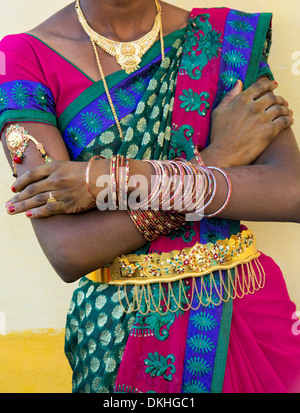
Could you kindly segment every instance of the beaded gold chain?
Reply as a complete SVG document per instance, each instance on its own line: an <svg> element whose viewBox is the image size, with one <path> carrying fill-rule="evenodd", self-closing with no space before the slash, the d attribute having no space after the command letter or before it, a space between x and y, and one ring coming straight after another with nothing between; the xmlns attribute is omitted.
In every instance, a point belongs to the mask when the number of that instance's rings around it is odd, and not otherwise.
<svg viewBox="0 0 300 413"><path fill-rule="evenodd" d="M143 315L147 315L151 313L158 313L164 317L169 313L174 313L180 310L184 312L191 310L197 311L200 307L218 306L223 302L227 302L231 299L242 298L247 295L252 294L264 288L266 279L266 275L263 267L259 260L256 258L251 261L246 263L240 264L231 270L219 271L208 275L209 279L205 280L201 276L198 286L195 278L188 280L182 279L178 281L178 291L175 293L172 282L149 285L134 285L131 290L132 298L129 298L126 286L119 286L118 291L119 302L124 312L128 314L138 311ZM125 307L122 299L125 298ZM158 288L158 293L153 292Z"/></svg>
<svg viewBox="0 0 300 413"><path fill-rule="evenodd" d="M91 41L93 48L97 64L107 97L110 106L121 140L124 141L124 135L114 106L106 80L102 66L100 60L96 45L100 47L99 43L95 41L95 39L87 22L80 7L80 0L77 0L75 7L81 25L88 35ZM161 8L158 0L155 0L155 2L158 12L153 29L152 28L151 33L158 22L159 29L155 36L153 43L151 44L145 52L153 45L159 33L160 35L161 49L162 61L165 57L164 45L163 32L161 16ZM118 49L122 46L127 46L129 51L130 43L119 43ZM139 40L132 43L139 43L143 38ZM106 52L109 53L108 49L102 49ZM137 66L133 71L138 69L138 64ZM112 42L117 44L119 42ZM139 57L141 58L144 53ZM102 36L103 40L105 38Z"/></svg>

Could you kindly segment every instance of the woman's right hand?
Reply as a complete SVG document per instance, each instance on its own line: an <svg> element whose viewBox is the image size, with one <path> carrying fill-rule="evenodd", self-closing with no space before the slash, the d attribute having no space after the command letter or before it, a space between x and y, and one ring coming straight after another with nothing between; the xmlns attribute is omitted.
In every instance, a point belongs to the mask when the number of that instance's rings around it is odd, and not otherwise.
<svg viewBox="0 0 300 413"><path fill-rule="evenodd" d="M277 82L270 81L267 77L259 80L245 91L241 91L243 86L241 81L227 94L217 108L212 112L211 141L210 145L202 152L205 165L212 164L222 167L228 167L243 166L252 164L278 135L293 124L293 112L288 108L288 104L284 98L279 96L274 95L273 91L278 87Z"/></svg>

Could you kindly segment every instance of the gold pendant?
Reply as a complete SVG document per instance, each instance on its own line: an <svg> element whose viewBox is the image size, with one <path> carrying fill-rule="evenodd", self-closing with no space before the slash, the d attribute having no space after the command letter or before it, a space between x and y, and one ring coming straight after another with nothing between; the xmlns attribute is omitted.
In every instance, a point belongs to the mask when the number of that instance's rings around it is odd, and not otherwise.
<svg viewBox="0 0 300 413"><path fill-rule="evenodd" d="M141 62L141 55L142 55L140 46L138 44L134 43L123 43L116 46L116 61L127 74L131 74L132 73L138 69Z"/></svg>

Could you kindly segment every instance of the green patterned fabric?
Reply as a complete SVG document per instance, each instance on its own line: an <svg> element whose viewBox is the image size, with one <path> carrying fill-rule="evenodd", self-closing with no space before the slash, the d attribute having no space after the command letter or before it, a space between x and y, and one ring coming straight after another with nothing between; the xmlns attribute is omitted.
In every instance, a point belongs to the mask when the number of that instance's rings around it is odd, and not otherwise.
<svg viewBox="0 0 300 413"><path fill-rule="evenodd" d="M74 372L72 384L73 392L78 393L112 393L118 369L129 333L135 321L135 314L125 314L119 302L118 287L110 286L93 282L85 278L80 281L78 288L74 292L69 311L67 316L65 353Z"/></svg>

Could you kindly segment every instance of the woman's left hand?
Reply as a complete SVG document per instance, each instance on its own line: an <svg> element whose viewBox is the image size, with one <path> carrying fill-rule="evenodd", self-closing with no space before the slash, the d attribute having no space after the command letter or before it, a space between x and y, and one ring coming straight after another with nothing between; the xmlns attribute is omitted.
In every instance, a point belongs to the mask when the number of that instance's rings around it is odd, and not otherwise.
<svg viewBox="0 0 300 413"><path fill-rule="evenodd" d="M87 162L54 161L54 162L40 166L35 167L27 171L17 179L12 187L12 192L19 192L5 205L9 214L16 214L26 212L27 217L32 218L40 218L60 214L73 214L83 212L96 206L88 192L85 180L85 174L87 166Z"/></svg>

